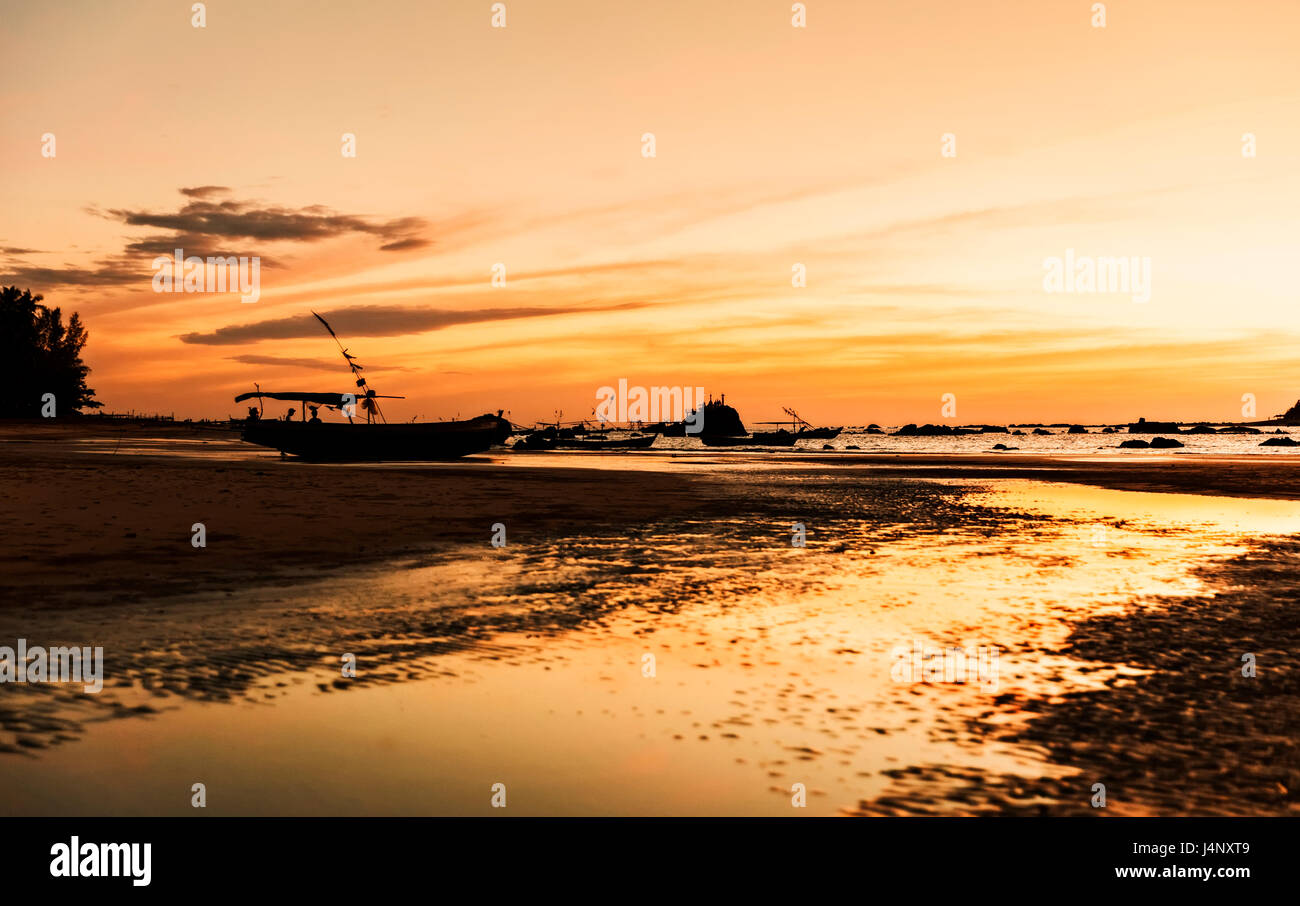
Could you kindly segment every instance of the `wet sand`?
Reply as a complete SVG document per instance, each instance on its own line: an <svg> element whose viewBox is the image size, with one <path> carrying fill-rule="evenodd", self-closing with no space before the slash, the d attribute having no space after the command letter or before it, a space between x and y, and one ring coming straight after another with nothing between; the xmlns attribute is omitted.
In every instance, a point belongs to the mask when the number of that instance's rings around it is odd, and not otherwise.
<svg viewBox="0 0 1300 906"><path fill-rule="evenodd" d="M1122 490L1293 500L1300 499L1300 460L1290 455L1213 456L1172 453L1099 455L1086 458L1010 454L982 456L887 455L853 454L833 457L801 456L800 462L817 461L823 464L891 468L891 474L913 478L1016 478L1076 483Z"/></svg>
<svg viewBox="0 0 1300 906"><path fill-rule="evenodd" d="M207 590L237 592L249 584L286 582L353 569L359 565L490 540L493 523L506 523L510 534L563 535L581 526L634 524L697 508L690 485L671 475L638 473L612 497L607 473L563 470L537 475L478 461L398 467L353 467L286 462L255 447L250 460L250 447L220 434L203 440L202 457L72 451L55 436L0 446L8 491L0 499L0 588L5 591L3 608L138 600L143 595L168 595ZM207 547L199 550L192 545L194 523L205 525Z"/></svg>
<svg viewBox="0 0 1300 906"><path fill-rule="evenodd" d="M9 488L0 500L0 607L103 601L216 587L231 592L247 582L287 581L487 538L495 522L539 535L562 535L578 527L623 525L703 512L700 505L724 507L715 514L724 519L736 515L732 503L708 492L709 479L690 470L700 462L889 476L893 479L1034 479L1126 490L1300 500L1300 459L1288 456L1103 458L1085 462L1050 457L739 454L729 457L667 455L658 467L611 471L606 454L569 457L592 468L547 468L554 456L503 453L446 464L354 467L287 462L239 443L229 432L137 427L46 428L29 424L0 427L0 451ZM194 458L121 452L122 434L129 452L136 434L202 446ZM202 552L191 547L192 524L204 524L209 544ZM70 449L69 436L100 443L83 449Z"/></svg>
<svg viewBox="0 0 1300 906"><path fill-rule="evenodd" d="M222 791L210 809L224 814L485 814L491 782L510 778L512 814L791 814L791 785L805 784L811 814L1091 814L1091 784L1107 783L1109 814L1295 814L1300 786L1295 650L1300 466L1280 461L1065 462L1046 459L824 456L491 458L445 465L319 466L256 456L218 434L189 456L152 455L129 441L112 454L68 445L66 435L0 432L7 491L0 499L0 637L106 646L106 691L95 697L52 686L0 686L1 811L8 813L184 813L191 781ZM916 641L1001 647L1000 687L891 680L892 648ZM343 652L358 655L358 678L339 676ZM1241 677L1240 653L1255 653L1260 675ZM207 548L190 546L192 523L206 523ZM807 547L791 546L793 522L806 525ZM507 547L489 544L495 522L506 524Z"/></svg>

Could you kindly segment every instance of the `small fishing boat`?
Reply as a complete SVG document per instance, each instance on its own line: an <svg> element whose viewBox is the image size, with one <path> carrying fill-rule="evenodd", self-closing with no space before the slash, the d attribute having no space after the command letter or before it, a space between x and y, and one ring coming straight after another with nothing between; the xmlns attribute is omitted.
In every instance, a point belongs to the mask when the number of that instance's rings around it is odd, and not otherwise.
<svg viewBox="0 0 1300 906"><path fill-rule="evenodd" d="M468 420L409 424L310 422L257 419L245 422L241 437L246 442L278 450L283 454L315 461L420 461L449 460L484 451L508 437L510 429L509 422L500 416L484 415Z"/></svg>
<svg viewBox="0 0 1300 906"><path fill-rule="evenodd" d="M839 436L842 431L842 427L824 427L820 428L807 428L798 430L798 435L800 438L813 439L833 439Z"/></svg>
<svg viewBox="0 0 1300 906"><path fill-rule="evenodd" d="M799 437L795 434L784 429L772 432L756 432L748 436L729 436L701 435L700 439L706 446L715 447L758 446L772 446L787 447L792 446Z"/></svg>
<svg viewBox="0 0 1300 906"><path fill-rule="evenodd" d="M639 433L623 437L610 437L607 431L593 432L583 435L563 427L557 422L534 431L516 441L512 449L523 451L541 451L557 449L570 450L605 451L649 448L657 438L657 434L645 434Z"/></svg>
<svg viewBox="0 0 1300 906"><path fill-rule="evenodd" d="M796 432L798 438L809 439L835 439L841 432L843 427L815 427L804 419L794 410L788 407L783 407L783 411L790 416L791 430Z"/></svg>
<svg viewBox="0 0 1300 906"><path fill-rule="evenodd" d="M533 452L546 451L555 449L558 442L557 438L550 436L543 432L534 432L518 439L512 446L512 450L524 452Z"/></svg>
<svg viewBox="0 0 1300 906"><path fill-rule="evenodd" d="M651 448L658 435L650 434L621 438L587 439L559 439L555 445L555 449L596 451L607 450L644 449Z"/></svg>
<svg viewBox="0 0 1300 906"><path fill-rule="evenodd" d="M250 408L249 417L242 422L241 438L246 442L278 450L284 455L317 461L426 461L455 459L486 450L507 440L513 428L500 412L467 420L387 424L377 400L395 398L375 394L361 374L363 368L339 341L337 336L323 317L313 312L337 343L355 379L358 392L345 394L298 391L267 392L260 389L234 397L237 403L256 398L260 406ZM284 420L262 418L261 403L267 399L300 402L301 420L291 421L293 408ZM349 422L322 422L315 412L322 406L342 412ZM352 420L358 407L366 414L364 424ZM311 420L306 417L308 407L312 410Z"/></svg>

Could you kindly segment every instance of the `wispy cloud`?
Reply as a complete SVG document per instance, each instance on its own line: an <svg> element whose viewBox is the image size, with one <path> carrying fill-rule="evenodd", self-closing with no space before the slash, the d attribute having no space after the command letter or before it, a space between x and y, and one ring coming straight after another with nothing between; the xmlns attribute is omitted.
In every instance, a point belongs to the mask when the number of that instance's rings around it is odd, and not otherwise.
<svg viewBox="0 0 1300 906"><path fill-rule="evenodd" d="M588 307L552 308L498 308L467 311L389 306L358 306L327 311L323 313L340 334L359 337L395 336L433 331L460 324L490 322L646 307L647 302ZM233 345L262 341L316 337L321 334L320 323L310 314L223 327L208 333L193 332L180 336L181 342L198 345Z"/></svg>
<svg viewBox="0 0 1300 906"><path fill-rule="evenodd" d="M416 249L426 247L432 244L430 240L416 237L411 237L394 241L380 246L380 251L403 251Z"/></svg>
<svg viewBox="0 0 1300 906"><path fill-rule="evenodd" d="M245 364L276 367L288 367L326 371L337 371L343 367L343 359L324 360L278 356L272 355L242 354L226 357L227 359ZM408 372L414 370L406 367L389 365L381 368L367 369L367 371L384 372Z"/></svg>

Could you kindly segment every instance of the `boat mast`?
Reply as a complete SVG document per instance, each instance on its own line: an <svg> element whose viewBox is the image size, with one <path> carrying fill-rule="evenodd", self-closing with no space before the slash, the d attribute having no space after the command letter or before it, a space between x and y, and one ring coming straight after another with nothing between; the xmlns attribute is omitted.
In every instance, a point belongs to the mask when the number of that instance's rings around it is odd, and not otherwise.
<svg viewBox="0 0 1300 906"><path fill-rule="evenodd" d="M791 424L792 430L797 430L797 425L801 423L805 428L812 428L812 425L798 415L792 408L786 407L782 407L784 412L791 416Z"/></svg>
<svg viewBox="0 0 1300 906"><path fill-rule="evenodd" d="M321 315L313 311L312 313L322 324L334 339L351 370L355 379L356 385L362 392L362 407L366 412L367 424L372 423L376 416L386 424L386 419L383 415L378 405L375 392L369 388L365 379L360 373L364 367L355 362L355 357L351 356L339 339L332 328Z"/></svg>

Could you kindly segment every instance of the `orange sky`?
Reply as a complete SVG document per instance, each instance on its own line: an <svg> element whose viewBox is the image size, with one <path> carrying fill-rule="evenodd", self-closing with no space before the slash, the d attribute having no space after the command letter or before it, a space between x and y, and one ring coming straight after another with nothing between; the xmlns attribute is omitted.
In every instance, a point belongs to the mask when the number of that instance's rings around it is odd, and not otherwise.
<svg viewBox="0 0 1300 906"><path fill-rule="evenodd" d="M348 391L350 380L328 335L296 326L312 307L331 319L380 392L408 396L385 407L391 418L467 416L504 407L516 421L589 416L601 385L682 385L726 393L748 421L777 418L786 404L817 423L939 421L942 394L957 395L957 422L1241 418L1241 395L1255 393L1261 418L1300 398L1300 307L1294 278L1300 187L1300 3L1109 2L1106 28L1092 28L1090 2L1012 0L994 4L809 0L806 29L791 28L790 2L507 0L507 28L491 28L489 2L209 2L206 28L192 28L188 2L2 4L8 59L0 90L0 283L20 283L87 321L92 384L107 407L215 417L242 413L231 397L251 387ZM245 305L233 294L154 294L150 262L179 235L192 250L262 257L260 301ZM1043 260L1066 253L1151 258L1151 296L1045 293ZM357 135L357 157L340 155L342 133ZM790 286L794 263L807 266L807 287ZM657 157L641 156L644 132L655 133ZM956 157L940 156L943 134L956 135ZM1242 134L1256 135L1257 157L1242 156ZM41 156L45 132L56 135L56 157ZM506 265L506 286L489 284L496 262Z"/></svg>

